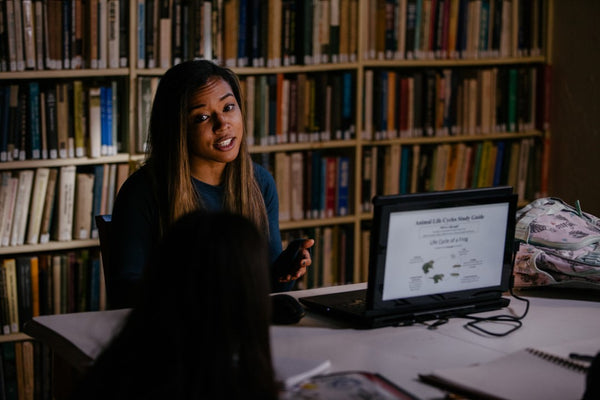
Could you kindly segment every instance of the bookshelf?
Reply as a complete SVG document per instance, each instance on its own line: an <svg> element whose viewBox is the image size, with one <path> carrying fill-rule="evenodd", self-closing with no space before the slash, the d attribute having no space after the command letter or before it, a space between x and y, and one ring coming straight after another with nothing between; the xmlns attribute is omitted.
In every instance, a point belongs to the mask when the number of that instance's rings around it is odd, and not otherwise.
<svg viewBox="0 0 600 400"><path fill-rule="evenodd" d="M301 234L316 238L313 267L298 287L305 288L366 280L366 253L370 215L369 200L374 194L513 183L523 203L545 192L542 162L548 130L546 71L550 64L548 25L554 2L541 0L358 0L270 1L234 0L198 2L197 8L182 0L90 1L99 5L99 15L84 7L80 18L63 32L50 22L41 35L36 31L37 5L46 19L61 14L54 1L6 1L1 4L6 29L1 32L0 85L3 89L3 109L10 96L10 86L26 87L36 81L41 89L80 82L84 93L84 124L93 119L88 99L91 88L110 87L118 93L112 132L100 146L100 156L92 158L90 145L78 156L0 161L0 173L74 166L78 172L90 172L99 165L113 174L112 197L121 178L143 159L144 125L154 86L167 68L180 60L208 55L233 69L239 75L247 99L246 110L253 115L247 127L253 141L250 150L256 161L266 166L281 181L301 180L302 194L294 184L278 195L288 208L280 223L284 241ZM44 56L27 68L27 51L12 61L7 6L29 6L34 8L33 36L48 38L33 48ZM98 240L90 231L89 238L0 247L0 259L85 252L98 260ZM487 162L487 178L473 179L477 153L506 156L504 163ZM22 333L0 334L0 344L27 339ZM327 190L324 168L329 163L335 181ZM85 1L71 1L73 16ZM343 197L339 195L340 176L345 178ZM69 68L61 54L70 54ZM55 49L54 42L63 43L62 49ZM101 213L111 213L109 204ZM71 42L56 39L69 36Z"/></svg>

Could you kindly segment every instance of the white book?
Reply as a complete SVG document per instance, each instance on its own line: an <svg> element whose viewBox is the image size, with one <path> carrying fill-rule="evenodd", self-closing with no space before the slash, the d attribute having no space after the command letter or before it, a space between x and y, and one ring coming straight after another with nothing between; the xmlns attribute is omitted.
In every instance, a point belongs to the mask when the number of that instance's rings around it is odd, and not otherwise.
<svg viewBox="0 0 600 400"><path fill-rule="evenodd" d="M22 22L25 63L25 69L36 69L36 41L34 23L34 9L32 0L22 0Z"/></svg>
<svg viewBox="0 0 600 400"><path fill-rule="evenodd" d="M25 234L27 223L32 187L33 186L34 170L30 169L18 171L18 184L14 210L13 225L11 230L10 243L11 246L15 246L24 244Z"/></svg>
<svg viewBox="0 0 600 400"><path fill-rule="evenodd" d="M73 228L74 204L76 178L76 167L72 165L60 167L58 186L58 190L57 235L57 241L70 241L74 239L72 234Z"/></svg>
<svg viewBox="0 0 600 400"><path fill-rule="evenodd" d="M108 36L107 50L108 68L118 68L120 63L120 11L119 0L108 0L107 9L107 32Z"/></svg>
<svg viewBox="0 0 600 400"><path fill-rule="evenodd" d="M172 50L172 20L170 14L162 14L162 4L161 7L161 14L159 17L159 29L160 33L159 52L159 66L166 69L171 66ZM211 26L209 23L208 29L210 30ZM205 4L210 4L209 2L205 2Z"/></svg>
<svg viewBox="0 0 600 400"><path fill-rule="evenodd" d="M32 193L27 232L27 238L26 242L29 244L37 244L39 241L39 236L46 193L50 171L50 168L42 167L36 170Z"/></svg>
<svg viewBox="0 0 600 400"><path fill-rule="evenodd" d="M108 62L108 9L107 0L98 0L98 68L102 69L107 68Z"/></svg>
<svg viewBox="0 0 600 400"><path fill-rule="evenodd" d="M9 171L7 176L3 176L2 197L3 197L2 206L3 204L2 223L0 241L0 246L8 246L10 243L10 237L12 229L16 197L18 185L18 178L11 176Z"/></svg>
<svg viewBox="0 0 600 400"><path fill-rule="evenodd" d="M96 158L101 156L101 139L102 135L101 128L101 91L100 87L90 87L88 93L88 131L89 135L88 142L88 153L89 157Z"/></svg>
<svg viewBox="0 0 600 400"><path fill-rule="evenodd" d="M76 174L76 194L75 205L74 228L73 235L74 239L89 239L91 236L91 223L93 203L94 174L81 172Z"/></svg>

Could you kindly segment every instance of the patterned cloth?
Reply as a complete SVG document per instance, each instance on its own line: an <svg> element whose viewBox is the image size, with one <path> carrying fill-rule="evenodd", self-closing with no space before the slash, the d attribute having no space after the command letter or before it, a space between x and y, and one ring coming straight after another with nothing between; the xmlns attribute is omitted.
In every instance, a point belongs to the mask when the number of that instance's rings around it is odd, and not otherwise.
<svg viewBox="0 0 600 400"><path fill-rule="evenodd" d="M571 206L557 198L542 198L534 201L517 212L516 240L519 247L515 259L513 272L515 287L529 287L555 285L578 287L592 287L600 289L600 219Z"/></svg>

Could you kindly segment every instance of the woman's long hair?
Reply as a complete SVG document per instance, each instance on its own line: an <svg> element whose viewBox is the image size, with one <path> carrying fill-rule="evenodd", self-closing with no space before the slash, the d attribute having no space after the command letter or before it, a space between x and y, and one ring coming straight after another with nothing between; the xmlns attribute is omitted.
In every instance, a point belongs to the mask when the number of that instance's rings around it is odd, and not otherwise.
<svg viewBox="0 0 600 400"><path fill-rule="evenodd" d="M262 233L245 217L223 212L211 214L197 211L180 218L165 235L157 256L146 270L138 303L129 315L122 329L109 346L98 358L75 398L148 399L170 398L177 399L249 398L276 399L277 393L270 352L269 327L271 313L269 293L268 253L266 240Z"/></svg>
<svg viewBox="0 0 600 400"><path fill-rule="evenodd" d="M164 232L179 217L203 206L194 189L191 176L187 126L188 106L191 95L213 78L221 78L230 85L244 119L246 117L239 80L232 71L207 60L191 60L180 63L168 70L160 80L155 96L152 108L149 127L147 149L147 165L150 169L157 200L159 205L160 231ZM225 167L223 181L224 193L223 206L225 210L245 216L255 223L263 232L268 232L268 222L264 201L254 175L253 163L248 150L247 134L244 130L238 157Z"/></svg>

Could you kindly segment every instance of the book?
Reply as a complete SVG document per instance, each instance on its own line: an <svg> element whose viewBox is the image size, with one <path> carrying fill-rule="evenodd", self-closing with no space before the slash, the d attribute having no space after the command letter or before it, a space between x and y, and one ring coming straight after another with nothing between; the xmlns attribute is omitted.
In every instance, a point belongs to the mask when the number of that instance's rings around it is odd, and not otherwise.
<svg viewBox="0 0 600 400"><path fill-rule="evenodd" d="M58 158L58 145L57 102L57 84L49 84L43 90L45 101L42 105L45 110L46 131L48 152L48 158L53 159Z"/></svg>
<svg viewBox="0 0 600 400"><path fill-rule="evenodd" d="M71 69L80 69L84 68L84 36L87 36L84 32L87 22L84 10L84 0L74 0L72 3L72 9L71 14L72 18L71 23L71 33L70 37L71 45Z"/></svg>
<svg viewBox="0 0 600 400"><path fill-rule="evenodd" d="M350 182L350 159L346 156L339 156L337 159L338 166L337 167L337 175L338 181L336 187L337 192L336 195L336 203L335 216L347 216L350 212L349 188Z"/></svg>
<svg viewBox="0 0 600 400"><path fill-rule="evenodd" d="M5 286L4 290L6 291L8 302L10 333L18 333L20 330L18 302L18 295L17 270L16 259L11 257L12 258L5 258L2 262L2 268L4 269L5 281Z"/></svg>
<svg viewBox="0 0 600 400"><path fill-rule="evenodd" d="M17 256L16 261L17 296L19 319L19 331L21 331L24 323L33 317L31 274L31 256Z"/></svg>
<svg viewBox="0 0 600 400"><path fill-rule="evenodd" d="M275 154L275 178L279 201L279 221L287 221L291 219L291 206L292 202L291 195L291 155L281 152Z"/></svg>
<svg viewBox="0 0 600 400"><path fill-rule="evenodd" d="M28 82L28 108L27 123L29 134L27 137L26 146L27 153L26 157L29 159L41 159L41 152L42 148L41 143L41 129L40 122L41 124L40 107L40 87L38 82Z"/></svg>
<svg viewBox="0 0 600 400"><path fill-rule="evenodd" d="M37 244L39 241L40 229L42 222L42 216L44 209L44 201L46 197L46 190L48 186L48 179L50 175L50 168L40 167L35 170L35 178L31 195L31 205L29 211L29 219L27 227L27 238L26 242L29 244Z"/></svg>
<svg viewBox="0 0 600 400"><path fill-rule="evenodd" d="M100 157L101 153L102 128L101 107L101 88L98 86L88 88L88 155L93 158Z"/></svg>
<svg viewBox="0 0 600 400"><path fill-rule="evenodd" d="M160 40L158 44L159 52L159 66L164 69L171 67L172 51L172 31L171 0L160 0L159 7L159 24Z"/></svg>
<svg viewBox="0 0 600 400"><path fill-rule="evenodd" d="M106 31L108 36L107 41L107 52L108 68L119 68L121 60L120 55L120 32L121 34L120 25L121 25L120 20L121 17L120 12L121 8L118 0L108 0L107 7L107 29Z"/></svg>
<svg viewBox="0 0 600 400"><path fill-rule="evenodd" d="M33 185L34 170L30 169L27 169L18 171L18 184L15 202L13 222L10 239L10 245L13 246L24 244L29 208L31 197L31 193Z"/></svg>
<svg viewBox="0 0 600 400"><path fill-rule="evenodd" d="M331 362L327 359L319 360L294 358L279 356L273 356L273 365L275 372L275 379L283 389L289 389L311 377L317 375L327 372L331 366Z"/></svg>
<svg viewBox="0 0 600 400"><path fill-rule="evenodd" d="M14 211L18 188L18 177L13 177L10 171L3 172L1 193L2 215L0 230L0 234L1 246L9 246L10 242L14 217Z"/></svg>
<svg viewBox="0 0 600 400"><path fill-rule="evenodd" d="M85 143L87 134L86 133L85 120L86 122L84 107L85 109L85 103L83 82L80 80L73 80L73 102L72 106L73 120L73 127L74 147L75 157L81 157L85 156Z"/></svg>
<svg viewBox="0 0 600 400"><path fill-rule="evenodd" d="M91 167L94 175L93 198L93 202L91 218L91 230L90 234L91 238L98 238L98 228L96 224L95 217L97 215L102 215L103 211L102 206L103 184L104 180L104 165L100 164Z"/></svg>
<svg viewBox="0 0 600 400"><path fill-rule="evenodd" d="M58 150L58 154L59 158L71 158L71 153L69 150L69 134L70 128L69 123L69 113L71 101L69 94L70 92L69 87L73 83L57 83L57 97L56 106L57 120Z"/></svg>
<svg viewBox="0 0 600 400"><path fill-rule="evenodd" d="M40 314L40 280L39 261L39 257L35 255L30 257L30 278L31 300L32 317L39 316Z"/></svg>
<svg viewBox="0 0 600 400"><path fill-rule="evenodd" d="M1 344L0 344L2 352L2 366L4 374L4 392L7 399L18 399L17 371L16 364L16 359L15 348L16 342L6 342Z"/></svg>
<svg viewBox="0 0 600 400"><path fill-rule="evenodd" d="M525 348L485 363L466 367L452 368L436 370L428 374L419 374L419 378L425 382L452 392L469 398L492 399L552 399L581 398L585 389L585 382L587 366L579 362L538 349L530 348Z"/></svg>
<svg viewBox="0 0 600 400"><path fill-rule="evenodd" d="M290 192L289 196L290 200L290 218L293 220L300 220L304 219L304 205L303 201L304 197L304 179L303 175L304 163L304 154L301 152L292 152L290 155L290 175L288 176Z"/></svg>
<svg viewBox="0 0 600 400"><path fill-rule="evenodd" d="M73 240L73 227L74 207L75 195L76 173L76 167L73 165L60 167L57 185L57 197L58 195L56 214L57 218L56 231L56 240L61 241L68 241Z"/></svg>
<svg viewBox="0 0 600 400"><path fill-rule="evenodd" d="M89 239L91 236L92 221L93 217L92 214L94 195L94 184L95 176L93 173L77 172L76 175L74 212L73 227L73 239Z"/></svg>
<svg viewBox="0 0 600 400"><path fill-rule="evenodd" d="M50 239L52 218L54 213L54 207L56 198L55 191L58 179L58 169L52 167L49 172L48 181L44 198L44 205L41 220L39 234L39 243L47 243Z"/></svg>
<svg viewBox="0 0 600 400"><path fill-rule="evenodd" d="M0 334L8 335L11 332L10 327L10 316L8 294L7 286L6 281L6 273L4 268L0 264L0 309L1 325Z"/></svg>
<svg viewBox="0 0 600 400"><path fill-rule="evenodd" d="M386 399L417 400L418 398L392 382L381 374L372 372L355 370L356 371L343 371L326 374L320 374L305 380L282 394L280 398L283 400L290 399L308 398L313 399L356 399L360 398L377 399Z"/></svg>
<svg viewBox="0 0 600 400"><path fill-rule="evenodd" d="M32 341L28 340L26 341L17 342L15 348L17 364L17 375L19 384L18 389L20 399L34 399L35 377L34 370L34 346Z"/></svg>

